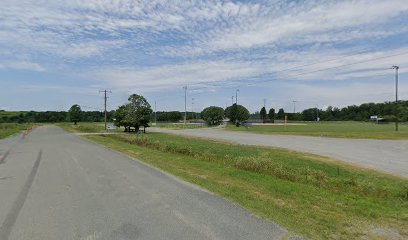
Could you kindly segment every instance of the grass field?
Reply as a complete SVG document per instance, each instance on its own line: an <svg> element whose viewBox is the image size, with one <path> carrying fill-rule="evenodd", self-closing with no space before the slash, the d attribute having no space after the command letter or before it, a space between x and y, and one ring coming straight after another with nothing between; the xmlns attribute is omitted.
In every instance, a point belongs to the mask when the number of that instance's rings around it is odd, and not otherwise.
<svg viewBox="0 0 408 240"><path fill-rule="evenodd" d="M364 170L319 156L294 152L286 150L234 145L212 141L165 134L153 133L143 135L129 134L85 136L90 140L131 156L209 190L238 204L260 216L273 221L285 227L295 234L299 234L312 239L354 239L366 237L370 239L387 239L393 237L408 238L408 181L371 171Z"/></svg>
<svg viewBox="0 0 408 240"><path fill-rule="evenodd" d="M61 127L65 129L66 130L73 132L83 132L92 133L105 132L104 127L104 123L102 122L92 123L94 122L79 122L76 126L71 123L67 122L63 122L65 123L57 123L56 125ZM187 125L176 123L178 124L172 123L157 123L157 125L151 127L157 127L162 128L173 129L177 130L178 129L187 129L200 128L207 127L207 125L189 124L185 124ZM114 130L109 130L109 132L123 132L124 130L123 128L119 128ZM147 130L148 132L148 127Z"/></svg>
<svg viewBox="0 0 408 240"><path fill-rule="evenodd" d="M189 129L202 128L209 127L205 124L192 124L188 123L185 125L182 123L158 123L154 126L151 127L155 127L171 129L176 129L174 130L181 129Z"/></svg>
<svg viewBox="0 0 408 240"><path fill-rule="evenodd" d="M0 139L8 137L24 130L25 130L31 126L31 124L26 124L8 123L0 123Z"/></svg>
<svg viewBox="0 0 408 240"><path fill-rule="evenodd" d="M399 123L399 131L395 132L395 124L377 124L365 122L345 122L311 122L299 123L299 125L293 125L289 124L285 126L283 125L268 125L264 126L260 125L249 125L248 127L240 126L242 127L237 127L229 125L226 130L235 131L243 131L255 133L268 134L302 135L309 136L335 137L348 138L384 139L408 139L408 123Z"/></svg>
<svg viewBox="0 0 408 240"><path fill-rule="evenodd" d="M61 123L56 123L55 125L59 126L68 131L75 132L95 133L101 132L99 133L105 132L104 123L102 122L80 122L75 125L73 123L69 122L63 122ZM117 129L115 130L109 130L112 131L122 131L124 130Z"/></svg>

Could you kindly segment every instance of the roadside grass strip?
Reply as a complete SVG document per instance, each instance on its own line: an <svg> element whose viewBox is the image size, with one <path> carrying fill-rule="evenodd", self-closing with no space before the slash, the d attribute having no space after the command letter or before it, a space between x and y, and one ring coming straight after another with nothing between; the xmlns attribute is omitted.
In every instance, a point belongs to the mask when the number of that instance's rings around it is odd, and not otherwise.
<svg viewBox="0 0 408 240"><path fill-rule="evenodd" d="M26 130L26 131L33 126L31 125L33 124L27 124L9 123L0 123L0 139L2 139L13 135L23 131Z"/></svg>

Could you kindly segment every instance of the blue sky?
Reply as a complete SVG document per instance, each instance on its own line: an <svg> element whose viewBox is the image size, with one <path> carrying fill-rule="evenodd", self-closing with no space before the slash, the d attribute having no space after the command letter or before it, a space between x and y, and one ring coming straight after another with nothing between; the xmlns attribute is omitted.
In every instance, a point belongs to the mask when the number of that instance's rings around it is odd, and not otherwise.
<svg viewBox="0 0 408 240"><path fill-rule="evenodd" d="M111 0L2 0L0 7L0 109L11 110L66 110L73 104L78 103L86 110L103 108L103 99L98 90L108 89L112 91L108 102L109 108L113 109L125 102L130 93L144 94L153 106L157 101L157 110L184 110L184 93L182 87L187 85L188 109L199 111L210 105L225 106L231 104L231 98L239 88L238 102L253 111L259 110L266 98L267 107L282 108L289 112L293 111L293 100L297 101L297 110L311 107L342 106L361 103L390 101L394 99L393 71L389 68L395 64L400 66L400 98L408 100L408 5L406 0L340 0L244 1L177 0L171 1Z"/></svg>

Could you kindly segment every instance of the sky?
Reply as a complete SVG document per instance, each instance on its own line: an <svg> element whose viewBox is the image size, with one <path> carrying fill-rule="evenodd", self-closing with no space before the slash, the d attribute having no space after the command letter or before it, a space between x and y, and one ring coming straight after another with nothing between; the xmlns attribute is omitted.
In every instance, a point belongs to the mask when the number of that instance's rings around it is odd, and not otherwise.
<svg viewBox="0 0 408 240"><path fill-rule="evenodd" d="M0 6L0 110L68 110L71 105L80 104L83 110L99 110L103 108L103 95L100 90L110 90L107 109L115 109L126 102L129 95L135 93L145 96L153 107L160 111L175 110L184 111L184 91L183 86L187 86L187 110L199 111L208 106L229 106L237 92L238 102L253 112L258 110L266 103L267 108L284 108L288 113L318 106L324 108L330 105L340 107L368 102L395 101L394 71L390 66L399 65L399 98L408 100L408 0L254 0L248 1L194 0L145 0L2 0Z"/></svg>

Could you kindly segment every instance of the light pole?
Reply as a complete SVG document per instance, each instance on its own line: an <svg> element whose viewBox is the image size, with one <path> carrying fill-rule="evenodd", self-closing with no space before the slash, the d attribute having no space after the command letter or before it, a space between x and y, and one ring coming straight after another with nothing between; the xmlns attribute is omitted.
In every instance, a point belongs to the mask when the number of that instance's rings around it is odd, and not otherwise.
<svg viewBox="0 0 408 240"><path fill-rule="evenodd" d="M237 104L238 95L239 89L236 89L236 93L235 102Z"/></svg>
<svg viewBox="0 0 408 240"><path fill-rule="evenodd" d="M397 105L398 102L398 74L399 66L394 65L392 68L390 68L395 70L395 101ZM398 118L396 115L395 127L395 131L398 131Z"/></svg>
<svg viewBox="0 0 408 240"><path fill-rule="evenodd" d="M319 113L318 104L316 104L316 120L318 123L319 119Z"/></svg>
<svg viewBox="0 0 408 240"><path fill-rule="evenodd" d="M231 107L234 103L234 96L232 96L231 98L232 100L232 102Z"/></svg>
<svg viewBox="0 0 408 240"><path fill-rule="evenodd" d="M293 102L294 108L293 112L295 115L296 111L296 102L298 101L294 100L291 102Z"/></svg>
<svg viewBox="0 0 408 240"><path fill-rule="evenodd" d="M185 86L183 87L185 94L185 108L184 121L184 125L186 125L186 121L187 117L186 113L187 107L186 98L187 100L187 86Z"/></svg>

